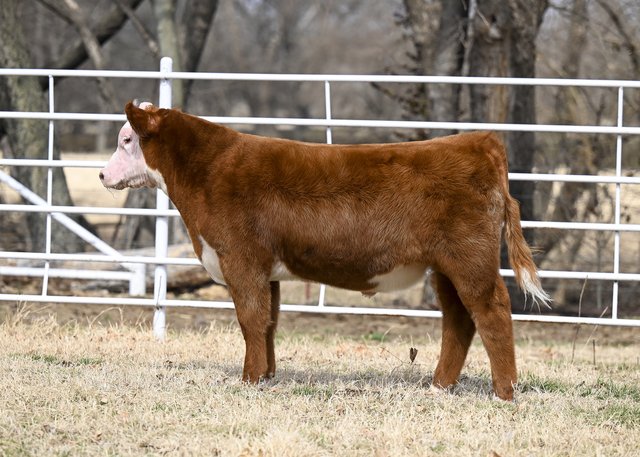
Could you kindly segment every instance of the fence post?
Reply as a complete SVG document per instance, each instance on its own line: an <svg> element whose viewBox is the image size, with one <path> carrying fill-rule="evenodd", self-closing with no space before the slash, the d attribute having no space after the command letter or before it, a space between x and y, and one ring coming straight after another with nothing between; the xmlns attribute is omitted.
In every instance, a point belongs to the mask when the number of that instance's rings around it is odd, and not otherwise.
<svg viewBox="0 0 640 457"><path fill-rule="evenodd" d="M52 242L52 217L51 213L46 213L45 244L45 253L50 255ZM47 157L49 161L53 161L54 124L53 120L49 120L48 125L48 148ZM47 204L52 206L53 198L53 171L51 167L47 168ZM53 113L55 108L54 95L54 82L53 78L50 74L48 78L49 92L49 112ZM48 292L48 287L50 262L46 260L44 270L42 286L42 296L46 296Z"/></svg>
<svg viewBox="0 0 640 457"><path fill-rule="evenodd" d="M325 118L330 121L332 117L331 108L331 101L330 82L326 79L324 83L325 95ZM324 307L325 303L326 285L322 284L321 283L319 292L318 305L320 307ZM328 124L326 130L326 144L332 144L332 132L331 128Z"/></svg>
<svg viewBox="0 0 640 457"><path fill-rule="evenodd" d="M159 340L164 340L165 336L166 320L166 307L159 303L166 299L167 279L167 266L158 264L155 268L154 283L154 294L155 308L153 322L153 332L155 337ZM160 64L160 71L168 75L160 80L159 95L159 108L170 108L172 103L171 81L168 74L172 72L172 59L168 57L162 57ZM168 253L168 216L156 216L156 222L155 245L155 253L156 257L167 257ZM157 201L156 208L159 210L169 210L169 198L162 190L157 189Z"/></svg>
<svg viewBox="0 0 640 457"><path fill-rule="evenodd" d="M620 230L614 231L614 251L613 270L614 274L619 274L620 270ZM615 196L614 219L615 224L621 224L621 185L618 181L615 186ZM619 179L622 175L622 135L618 134L616 137L616 177ZM623 127L624 99L624 87L618 87L617 114L617 127ZM612 304L611 319L618 319L619 286L619 282L615 280L612 286Z"/></svg>

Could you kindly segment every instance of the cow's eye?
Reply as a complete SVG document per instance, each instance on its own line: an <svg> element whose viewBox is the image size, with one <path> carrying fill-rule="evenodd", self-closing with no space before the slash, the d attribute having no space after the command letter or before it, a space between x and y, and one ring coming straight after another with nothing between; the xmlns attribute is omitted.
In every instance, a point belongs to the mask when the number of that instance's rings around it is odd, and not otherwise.
<svg viewBox="0 0 640 457"><path fill-rule="evenodd" d="M131 137L124 137L123 139L123 143L125 144L129 144L131 141Z"/></svg>

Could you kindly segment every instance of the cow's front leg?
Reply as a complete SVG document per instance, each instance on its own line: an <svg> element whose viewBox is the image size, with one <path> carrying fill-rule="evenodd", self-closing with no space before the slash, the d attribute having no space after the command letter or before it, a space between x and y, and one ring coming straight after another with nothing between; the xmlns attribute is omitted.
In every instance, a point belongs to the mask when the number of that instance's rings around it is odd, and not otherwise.
<svg viewBox="0 0 640 457"><path fill-rule="evenodd" d="M274 351L273 344L270 340L272 324L271 309L271 293L268 281L263 287L240 291L235 293L232 289L231 295L234 301L237 316L244 338L246 347L242 379L249 382L256 383L262 379L270 377L275 367L270 367L270 361L273 365Z"/></svg>
<svg viewBox="0 0 640 457"><path fill-rule="evenodd" d="M272 310L272 288L265 273L244 262L231 262L227 259L221 259L221 265L236 311L237 318L239 322L245 342L246 348L242 379L249 382L256 383L262 379L270 377L274 369L274 359L272 337L274 329Z"/></svg>

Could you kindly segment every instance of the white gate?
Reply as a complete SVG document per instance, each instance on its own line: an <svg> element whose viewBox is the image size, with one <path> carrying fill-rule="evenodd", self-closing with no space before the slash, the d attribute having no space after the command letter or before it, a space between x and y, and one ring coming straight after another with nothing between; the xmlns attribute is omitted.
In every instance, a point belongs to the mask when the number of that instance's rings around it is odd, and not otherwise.
<svg viewBox="0 0 640 457"><path fill-rule="evenodd" d="M523 228L549 228L563 230L588 230L614 233L613 271L603 272L540 270L541 278L561 278L612 282L611 315L605 318L535 314L514 314L514 320L640 326L640 319L620 318L618 310L619 286L620 281L640 281L640 272L620 272L621 232L640 232L640 224L621 222L621 185L640 185L640 178L626 175L622 169L623 146L622 137L626 135L640 135L640 127L623 126L624 89L640 89L640 81L542 79L523 78L411 76L203 73L171 72L171 59L163 58L160 71L119 71L0 69L0 76L37 76L49 78L49 112L22 112L0 111L0 118L41 119L49 121L49 158L40 160L0 159L0 166L44 167L49 169L47 200L41 198L0 169L0 181L20 193L29 204L0 204L0 214L12 211L46 213L46 246L44 252L0 252L0 275L43 276L42 294L36 295L0 293L0 300L7 301L155 306L154 332L160 339L164 334L166 306L233 308L233 303L225 301L202 301L166 299L167 265L198 265L198 260L168 257L168 217L178 217L178 212L169 208L168 197L158 190L156 209L108 208L52 205L52 168L57 167L80 167L101 168L106 163L97 161L53 160L54 122L62 120L112 121L123 123L125 115L54 112L54 77L86 78L138 78L158 80L160 85L159 107L171 107L171 79L246 81L270 81L309 82L323 85L326 111L325 118L239 117L204 117L210 121L227 124L317 126L326 128L326 141L331 143L331 127L344 127L516 131L570 133L594 133L612 135L616 137L615 172L614 176L527 173L509 173L511 181L548 181L557 182L606 183L615 185L615 205L612 223L522 221ZM432 84L561 86L617 89L617 120L615 126L525 124L335 119L331 115L331 83L417 83ZM156 217L155 256L124 256L65 216L72 213L127 215L151 215ZM48 294L48 277L99 278L129 281L130 297L61 296ZM283 304L281 310L288 311L323 313L373 314L424 317L441 317L440 311L396 308L328 306L324 302L324 287L321 287L317 305ZM63 254L51 252L51 218L56 219L96 248L102 254ZM53 268L49 264L56 261L96 262L121 264L126 271L94 271ZM144 295L144 273L146 264L155 267L153 298L139 298L134 295ZM8 259L45 261L43 268L7 266ZM513 276L513 270L500 270L504 276Z"/></svg>

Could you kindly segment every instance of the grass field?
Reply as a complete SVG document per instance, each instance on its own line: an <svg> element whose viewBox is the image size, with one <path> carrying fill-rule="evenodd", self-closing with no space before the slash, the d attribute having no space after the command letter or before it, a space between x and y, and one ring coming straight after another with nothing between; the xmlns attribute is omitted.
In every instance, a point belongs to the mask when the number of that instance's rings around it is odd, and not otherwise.
<svg viewBox="0 0 640 457"><path fill-rule="evenodd" d="M473 456L635 456L640 448L640 338L638 330L582 327L574 344L575 327L516 324L520 380L516 403L506 403L492 398L487 356L476 338L460 384L452 393L435 392L428 388L439 350L438 320L377 319L372 327L366 327L367 317L333 319L284 314L277 345L278 372L274 380L255 387L239 382L244 347L241 334L228 313L201 330L187 327L170 332L166 343L155 342L146 323L114 318L60 322L55 315L22 309L5 315L0 326L0 455L200 455L243 456L401 456L406 455ZM409 347L419 349L414 364L409 361Z"/></svg>

